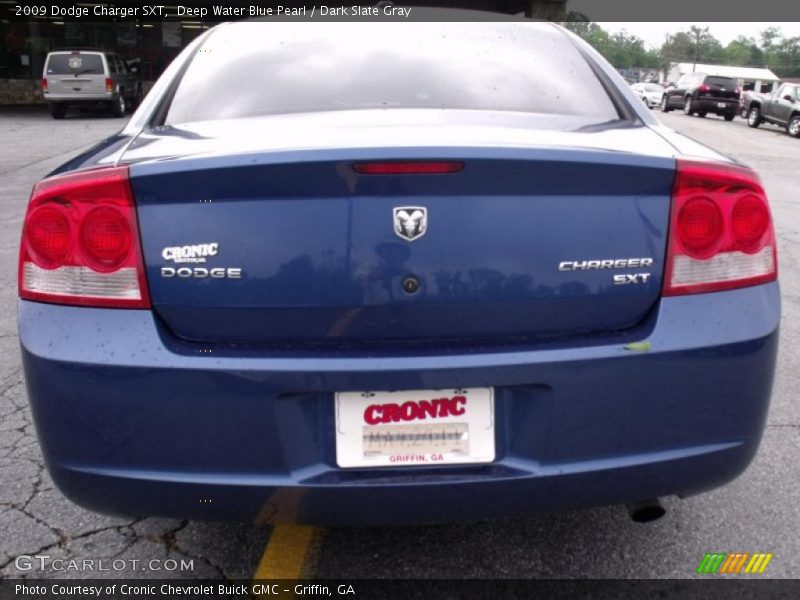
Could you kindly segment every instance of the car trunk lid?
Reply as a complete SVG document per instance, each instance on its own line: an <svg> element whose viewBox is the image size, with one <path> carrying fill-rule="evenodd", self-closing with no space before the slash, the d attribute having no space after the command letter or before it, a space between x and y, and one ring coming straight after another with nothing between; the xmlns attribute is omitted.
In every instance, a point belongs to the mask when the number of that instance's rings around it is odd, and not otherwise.
<svg viewBox="0 0 800 600"><path fill-rule="evenodd" d="M435 136L427 126L383 127L369 134L363 126L348 128L344 120L305 123L310 129L295 131L284 119L168 128L142 136L127 153L136 198L153 309L173 332L186 339L211 342L272 343L340 341L354 342L529 338L612 331L634 326L646 316L660 296L674 160L667 142L645 127L572 126L539 130L520 128L519 118L501 117L493 126L451 127L437 117ZM363 174L356 165L410 161L459 164L457 171L434 174ZM306 138L318 140L315 147L306 146ZM412 279L419 289L406 287Z"/></svg>

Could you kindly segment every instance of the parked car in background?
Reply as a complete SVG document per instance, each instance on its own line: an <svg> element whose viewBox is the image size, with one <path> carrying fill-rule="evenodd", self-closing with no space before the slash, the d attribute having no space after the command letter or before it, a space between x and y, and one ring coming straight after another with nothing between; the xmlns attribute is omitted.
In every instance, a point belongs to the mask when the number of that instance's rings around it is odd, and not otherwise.
<svg viewBox="0 0 800 600"><path fill-rule="evenodd" d="M737 81L732 78L708 75L701 73L693 73L682 76L674 87L665 90L661 103L661 109L664 113L674 109L682 108L685 114L703 117L710 113L725 117L725 121L732 121L737 113L740 93Z"/></svg>
<svg viewBox="0 0 800 600"><path fill-rule="evenodd" d="M775 91L769 94L748 94L741 108L746 115L748 125L754 128L765 122L783 127L791 137L800 137L800 85L791 83L784 83Z"/></svg>
<svg viewBox="0 0 800 600"><path fill-rule="evenodd" d="M43 95L49 106L52 117L56 119L62 119L70 107L102 104L108 108L115 117L123 117L128 110L137 107L142 97L142 85L137 69L129 66L125 59L118 55L110 52L90 50L65 50L50 52L46 59L41 84Z"/></svg>
<svg viewBox="0 0 800 600"><path fill-rule="evenodd" d="M627 504L640 522L664 514L657 497L700 493L737 478L754 457L764 430L776 360L780 306L775 237L767 196L754 171L661 125L608 62L581 39L556 24L537 22L468 22L475 14L419 10L420 23L238 22L217 25L194 40L170 65L122 131L60 167L35 185L24 222L19 261L19 332L28 396L45 460L56 485L75 502L95 510L122 514L353 525L481 519L598 505Z"/></svg>
<svg viewBox="0 0 800 600"><path fill-rule="evenodd" d="M630 86L634 91L650 109L660 106L664 92L664 88L660 85L655 83L637 83Z"/></svg>
<svg viewBox="0 0 800 600"><path fill-rule="evenodd" d="M756 92L752 90L743 90L740 95L739 104L739 116L746 119L748 115L750 107L755 100L760 101L769 94L767 94Z"/></svg>

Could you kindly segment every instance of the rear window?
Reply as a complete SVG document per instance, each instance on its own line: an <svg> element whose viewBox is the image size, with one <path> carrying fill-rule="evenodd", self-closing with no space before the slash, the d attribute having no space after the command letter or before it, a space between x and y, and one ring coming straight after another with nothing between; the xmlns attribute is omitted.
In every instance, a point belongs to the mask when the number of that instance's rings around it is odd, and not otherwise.
<svg viewBox="0 0 800 600"><path fill-rule="evenodd" d="M514 111L594 117L606 121L620 118L613 104L589 65L564 34L552 26L523 23L417 23L412 27L402 23L250 23L224 25L210 35L192 60L177 89L166 118L168 124L274 114L363 109L426 108Z"/></svg>
<svg viewBox="0 0 800 600"><path fill-rule="evenodd" d="M725 87L736 87L736 83L734 79L725 77L709 76L705 78L704 84L713 85Z"/></svg>
<svg viewBox="0 0 800 600"><path fill-rule="evenodd" d="M46 66L46 74L51 75L101 74L105 73L102 59L99 54L76 53L70 53L68 54L51 54L48 58Z"/></svg>

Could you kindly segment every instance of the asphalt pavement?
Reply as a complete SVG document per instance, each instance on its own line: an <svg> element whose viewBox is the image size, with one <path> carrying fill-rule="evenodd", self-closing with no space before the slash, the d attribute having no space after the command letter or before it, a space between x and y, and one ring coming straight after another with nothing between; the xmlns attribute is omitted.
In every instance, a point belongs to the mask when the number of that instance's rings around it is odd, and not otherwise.
<svg viewBox="0 0 800 600"><path fill-rule="evenodd" d="M645 525L631 522L623 507L610 507L502 521L416 527L328 528L314 533L315 549L302 573L319 577L353 578L396 577L497 577L682 578L691 576L706 552L769 552L775 555L762 577L795 577L800 558L800 418L800 359L795 342L800 341L800 196L797 185L800 143L773 126L752 130L740 118L729 124L717 117L694 118L675 113L656 115L666 125L753 166L761 175L772 204L778 234L783 313L778 373L766 433L758 456L744 475L724 488L687 499L668 498L663 501L669 513L660 521ZM0 576L71 577L210 577L249 578L255 572L272 529L237 523L213 523L153 518L132 520L96 515L74 506L55 490L43 465L30 416L21 371L16 330L17 249L25 206L32 184L68 158L121 128L125 121L88 113L55 122L41 109L0 110L0 533ZM16 557L37 554L55 558L123 560L125 567L111 572L32 570ZM174 568L170 561L189 561L192 568Z"/></svg>

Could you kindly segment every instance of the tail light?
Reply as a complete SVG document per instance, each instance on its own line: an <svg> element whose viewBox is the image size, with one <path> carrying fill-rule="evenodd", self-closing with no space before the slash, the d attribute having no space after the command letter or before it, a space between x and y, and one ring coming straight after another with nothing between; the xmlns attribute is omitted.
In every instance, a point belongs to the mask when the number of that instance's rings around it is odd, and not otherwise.
<svg viewBox="0 0 800 600"><path fill-rule="evenodd" d="M24 222L19 261L19 293L21 298L62 304L111 307L146 308L150 306L132 191L126 165L89 170L45 179L34 186Z"/></svg>
<svg viewBox="0 0 800 600"><path fill-rule="evenodd" d="M703 92L708 92L710 89L711 88L707 85L705 84L698 86L698 91Z"/></svg>
<svg viewBox="0 0 800 600"><path fill-rule="evenodd" d="M749 286L777 280L777 261L775 236L766 195L756 174L748 169L736 166L679 159L672 200L665 282L663 293L668 296L715 291Z"/></svg>
<svg viewBox="0 0 800 600"><path fill-rule="evenodd" d="M106 78L105 81L105 86L106 92L113 92L114 88L114 86L112 78Z"/></svg>
<svg viewBox="0 0 800 600"><path fill-rule="evenodd" d="M42 78L41 81L41 87L42 91L47 92L48 90L48 81L46 78Z"/></svg>

